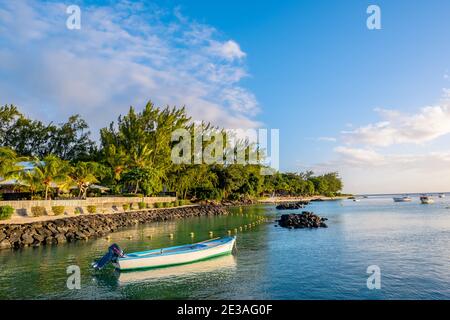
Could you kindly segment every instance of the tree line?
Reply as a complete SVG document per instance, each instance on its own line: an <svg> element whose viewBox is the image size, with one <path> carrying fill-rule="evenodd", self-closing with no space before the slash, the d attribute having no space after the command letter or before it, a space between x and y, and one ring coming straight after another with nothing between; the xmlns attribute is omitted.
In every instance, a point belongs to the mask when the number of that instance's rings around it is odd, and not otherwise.
<svg viewBox="0 0 450 320"><path fill-rule="evenodd" d="M236 200L271 195L301 196L324 195L331 196L338 195L342 188L342 181L336 172L315 176L313 172L295 173L275 172L271 175L261 175L261 164L249 162L245 164L230 163L198 164L189 163L175 164L171 159L171 154L176 141L172 141L172 132L177 129L186 129L192 132L198 124L192 122L185 109L172 107L157 108L150 101L140 113L131 106L125 115L121 115L107 127L101 129L99 144L92 140L87 122L78 115L71 116L66 122L58 124L52 123L46 124L40 121L28 118L12 105L0 106L0 182L12 179L19 181L18 189L28 191L33 198L66 197L86 197L92 185L97 184L108 187L113 194L131 194L156 195L163 191L175 191L178 197L185 199L225 199ZM246 159L250 159L252 154L258 152L256 145L244 139L236 141L232 148L236 149L241 148ZM226 134L223 130L208 123L201 123L204 132ZM205 150L215 139L202 142L201 151ZM259 151L259 161L263 157Z"/></svg>

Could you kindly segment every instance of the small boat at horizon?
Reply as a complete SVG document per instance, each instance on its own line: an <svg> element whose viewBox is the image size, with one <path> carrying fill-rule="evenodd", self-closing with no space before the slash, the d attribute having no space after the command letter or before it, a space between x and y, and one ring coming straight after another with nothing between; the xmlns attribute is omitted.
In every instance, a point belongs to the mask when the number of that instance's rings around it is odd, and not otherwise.
<svg viewBox="0 0 450 320"><path fill-rule="evenodd" d="M411 198L407 196L402 196L404 197L395 197L393 198L394 202L411 202L412 200Z"/></svg>
<svg viewBox="0 0 450 320"><path fill-rule="evenodd" d="M92 267L97 270L101 269L110 262L117 269L121 271L128 271L142 269L146 269L166 267L186 264L206 260L215 257L231 254L235 244L236 236L227 236L229 237L218 238L196 243L170 247L154 249L146 251L125 254L116 243L110 246L107 253L99 260L93 263Z"/></svg>
<svg viewBox="0 0 450 320"><path fill-rule="evenodd" d="M439 193L439 198L444 198L447 196L443 193L441 193L440 195Z"/></svg>
<svg viewBox="0 0 450 320"><path fill-rule="evenodd" d="M431 197L427 196L421 196L420 199L421 203L424 204L430 204L434 203L434 201Z"/></svg>

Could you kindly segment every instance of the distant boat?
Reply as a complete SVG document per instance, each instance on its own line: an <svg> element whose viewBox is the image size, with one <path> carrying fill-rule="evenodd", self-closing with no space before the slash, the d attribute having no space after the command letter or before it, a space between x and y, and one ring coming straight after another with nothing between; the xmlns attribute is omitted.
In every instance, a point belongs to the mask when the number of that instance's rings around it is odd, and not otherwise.
<svg viewBox="0 0 450 320"><path fill-rule="evenodd" d="M425 196L421 196L420 199L421 203L424 204L430 204L434 203L434 201L431 197Z"/></svg>
<svg viewBox="0 0 450 320"><path fill-rule="evenodd" d="M394 202L410 202L413 200L410 197L406 196L402 197L395 197L393 198Z"/></svg>
<svg viewBox="0 0 450 320"><path fill-rule="evenodd" d="M443 194L439 194L439 198L445 198L445 194L441 193Z"/></svg>

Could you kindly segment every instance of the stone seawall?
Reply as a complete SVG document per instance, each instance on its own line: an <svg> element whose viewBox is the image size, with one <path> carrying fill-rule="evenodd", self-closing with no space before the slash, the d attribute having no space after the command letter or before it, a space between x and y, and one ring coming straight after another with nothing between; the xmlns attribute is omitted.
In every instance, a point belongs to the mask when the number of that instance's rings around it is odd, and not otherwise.
<svg viewBox="0 0 450 320"><path fill-rule="evenodd" d="M110 214L91 214L81 215L47 221L36 222L21 224L10 224L0 225L0 249L17 248L28 246L37 246L51 244L56 244L104 236L112 232L131 226L152 222L169 220L200 216L207 216L228 214L228 212L224 207L216 206L191 206L187 207L158 209L153 209L135 212L125 212Z"/></svg>

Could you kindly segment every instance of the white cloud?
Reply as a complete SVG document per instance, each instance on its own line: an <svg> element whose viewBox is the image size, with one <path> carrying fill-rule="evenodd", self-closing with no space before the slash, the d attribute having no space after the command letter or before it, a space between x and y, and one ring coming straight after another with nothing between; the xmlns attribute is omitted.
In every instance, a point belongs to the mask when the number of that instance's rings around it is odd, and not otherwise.
<svg viewBox="0 0 450 320"><path fill-rule="evenodd" d="M245 57L247 55L242 51L241 50L239 44L232 40L229 40L225 42L211 41L209 51L223 58L228 60L241 59Z"/></svg>
<svg viewBox="0 0 450 320"><path fill-rule="evenodd" d="M344 146L340 146L334 149L336 157L332 160L314 165L302 168L302 170L312 170L317 173L321 173L333 171L338 171L342 177L344 182L344 191L352 193L390 193L429 192L448 191L448 182L450 179L450 150L435 152L401 154L385 153L385 154L369 148L351 148Z"/></svg>
<svg viewBox="0 0 450 320"><path fill-rule="evenodd" d="M340 146L333 149L338 156L338 158L322 165L327 166L351 167L358 166L369 169L379 167L387 167L396 168L400 170L405 170L424 169L428 170L435 167L435 165L450 165L450 151L445 151L422 153L396 154L390 153L383 154L375 150L367 148L351 148L343 146Z"/></svg>
<svg viewBox="0 0 450 320"><path fill-rule="evenodd" d="M450 172L450 149L448 145L450 129L450 89L444 89L440 101L434 105L425 107L413 114L406 114L398 110L376 109L382 120L365 126L346 125L347 131L342 131L342 139L337 139L347 144L334 147L330 160L304 167L300 170L312 170L317 173L338 171L343 179L344 183L344 192L357 193L379 193L440 192L449 190ZM432 144L426 143L441 137L441 139Z"/></svg>
<svg viewBox="0 0 450 320"><path fill-rule="evenodd" d="M251 93L242 88L238 87L233 87L235 88L230 88L223 90L223 94L222 98L232 110L245 114L249 114L252 115L256 114L259 110L257 104L255 96Z"/></svg>
<svg viewBox="0 0 450 320"><path fill-rule="evenodd" d="M354 130L342 132L344 141L351 144L359 144L384 147L396 144L419 144L430 141L450 133L450 105L448 97L448 91L444 91L443 99L437 105L423 107L417 114L405 114L395 110L377 109L376 110L384 120L379 122L360 127Z"/></svg>
<svg viewBox="0 0 450 320"><path fill-rule="evenodd" d="M346 164L351 166L355 165L368 166L374 166L381 165L385 162L385 158L380 154L375 151L370 149L356 148L349 148L344 146L340 146L333 149L339 156L339 164Z"/></svg>
<svg viewBox="0 0 450 320"><path fill-rule="evenodd" d="M444 99L450 99L450 89L445 88L444 87L443 92Z"/></svg>
<svg viewBox="0 0 450 320"><path fill-rule="evenodd" d="M252 118L259 110L255 96L249 91L240 86L239 81L248 75L243 60L245 54L234 40L222 40L219 32L212 27L198 23L182 16L178 10L173 13L167 13L162 9L139 2L120 1L111 6L103 7L81 5L81 30L69 30L64 26L67 16L64 5L51 2L29 1L1 2L0 10L0 104L14 103L30 115L58 122L72 113L81 113L88 121L95 131L126 111L129 105L141 108L150 98L158 105L185 105L192 118L211 122L226 127L254 127L260 124Z"/></svg>

